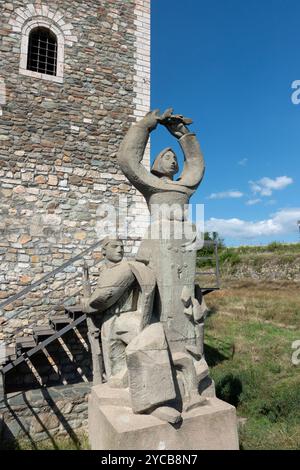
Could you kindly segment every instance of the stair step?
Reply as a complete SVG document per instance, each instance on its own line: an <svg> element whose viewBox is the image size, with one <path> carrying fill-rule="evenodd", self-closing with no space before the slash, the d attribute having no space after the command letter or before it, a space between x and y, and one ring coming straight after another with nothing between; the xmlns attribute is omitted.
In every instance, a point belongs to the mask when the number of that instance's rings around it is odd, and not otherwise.
<svg viewBox="0 0 300 470"><path fill-rule="evenodd" d="M64 316L56 316L50 317L49 322L52 327L56 330L62 329L65 326L71 323L73 321L66 315Z"/></svg>
<svg viewBox="0 0 300 470"><path fill-rule="evenodd" d="M40 339L44 339L51 336L55 333L55 330L51 327L48 325L40 325L42 326L37 326L33 328L34 337L36 341L39 341Z"/></svg>
<svg viewBox="0 0 300 470"><path fill-rule="evenodd" d="M11 346L9 347L5 347L0 355L0 365L2 366L9 362L15 360L17 357L16 348L15 346Z"/></svg>
<svg viewBox="0 0 300 470"><path fill-rule="evenodd" d="M65 310L66 314L70 316L72 319L76 319L82 315L83 315L82 307L79 303L78 305L69 306L65 306Z"/></svg>
<svg viewBox="0 0 300 470"><path fill-rule="evenodd" d="M35 347L36 346L36 342L34 336L30 336L26 337L16 337L16 348L18 352L21 350L26 351L24 350L29 350Z"/></svg>

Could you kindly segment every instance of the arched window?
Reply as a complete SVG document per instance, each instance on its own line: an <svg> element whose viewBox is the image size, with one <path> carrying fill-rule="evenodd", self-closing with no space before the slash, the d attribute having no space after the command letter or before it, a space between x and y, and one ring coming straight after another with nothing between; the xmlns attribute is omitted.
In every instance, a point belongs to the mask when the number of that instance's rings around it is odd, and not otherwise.
<svg viewBox="0 0 300 470"><path fill-rule="evenodd" d="M29 36L27 62L27 70L44 74L56 76L57 72L57 37L51 30L45 27L37 27L32 29Z"/></svg>
<svg viewBox="0 0 300 470"><path fill-rule="evenodd" d="M32 1L27 7L16 9L17 15L9 20L13 32L17 34L21 33L21 48L19 69L19 73L29 77L50 81L57 83L63 83L64 71L64 57L65 45L71 47L74 43L78 41L77 37L72 33L73 27L71 23L66 23L61 12L54 10L44 4L35 6Z"/></svg>

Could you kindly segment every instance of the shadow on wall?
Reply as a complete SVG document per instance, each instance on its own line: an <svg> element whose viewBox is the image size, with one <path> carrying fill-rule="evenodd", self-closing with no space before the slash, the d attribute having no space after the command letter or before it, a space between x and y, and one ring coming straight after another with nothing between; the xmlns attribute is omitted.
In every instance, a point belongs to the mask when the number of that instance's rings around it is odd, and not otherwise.
<svg viewBox="0 0 300 470"><path fill-rule="evenodd" d="M0 418L0 451L7 450L19 450L20 448L18 443L14 436L1 417ZM34 450L37 447L33 447Z"/></svg>
<svg viewBox="0 0 300 470"><path fill-rule="evenodd" d="M78 436L87 429L88 409L87 399L90 389L90 384L70 385L62 387L45 388L38 390L34 390L27 392L21 392L7 395L0 404L0 449L20 449L19 442L22 441L26 442L26 448L38 449L38 441L47 440L49 446L54 449L59 449L57 442L57 438L66 439L71 443L72 449L80 448L80 440Z"/></svg>

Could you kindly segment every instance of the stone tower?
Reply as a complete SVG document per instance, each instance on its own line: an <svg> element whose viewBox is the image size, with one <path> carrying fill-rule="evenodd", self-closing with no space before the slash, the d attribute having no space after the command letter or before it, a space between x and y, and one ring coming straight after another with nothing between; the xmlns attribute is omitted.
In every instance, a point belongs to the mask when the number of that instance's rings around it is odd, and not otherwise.
<svg viewBox="0 0 300 470"><path fill-rule="evenodd" d="M97 241L97 224L101 223L101 214L97 212L101 203L111 203L118 207L120 194L127 207L133 208L128 222L138 214L147 214L142 196L133 188L120 171L116 159L118 147L130 123L149 110L150 92L150 0L66 0L52 1L0 0L0 232L0 303L61 265ZM2 328L0 340L9 338L14 327L20 326L17 320L11 320L9 329ZM64 282L76 267L72 266L58 279L54 278L54 282ZM137 243L134 236L127 243L127 249L133 252ZM7 305L3 313L7 319L15 306ZM101 257L100 251L90 253L91 259Z"/></svg>

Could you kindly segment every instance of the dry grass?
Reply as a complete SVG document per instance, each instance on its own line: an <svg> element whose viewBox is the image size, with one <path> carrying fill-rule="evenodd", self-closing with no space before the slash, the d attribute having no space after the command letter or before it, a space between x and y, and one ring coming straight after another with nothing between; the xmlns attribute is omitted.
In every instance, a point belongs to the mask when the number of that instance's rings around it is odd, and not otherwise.
<svg viewBox="0 0 300 470"><path fill-rule="evenodd" d="M211 311L206 322L206 357L211 369L211 373L216 383L217 394L221 398L235 405L239 416L247 418L246 425L241 429L240 438L242 449L300 449L300 366L293 365L291 359L293 341L300 339L300 283L287 282L256 282L251 280L235 281L226 280L223 289L208 295L205 300Z"/></svg>
<svg viewBox="0 0 300 470"><path fill-rule="evenodd" d="M241 321L247 321L252 320L268 322L275 325L293 329L300 329L300 283L290 281L278 282L259 282L251 280L235 281L228 280L223 282L224 288L211 294L207 298L207 305L215 312L224 315L230 315Z"/></svg>

